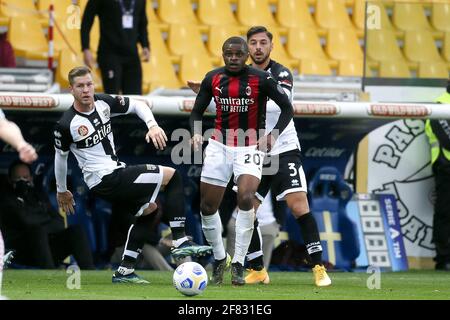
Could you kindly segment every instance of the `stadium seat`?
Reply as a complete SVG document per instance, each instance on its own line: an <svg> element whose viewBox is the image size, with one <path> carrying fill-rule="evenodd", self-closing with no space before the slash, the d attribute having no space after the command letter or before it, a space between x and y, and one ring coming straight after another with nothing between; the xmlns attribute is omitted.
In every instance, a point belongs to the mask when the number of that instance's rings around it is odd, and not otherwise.
<svg viewBox="0 0 450 320"><path fill-rule="evenodd" d="M198 22L196 17L193 11L192 5L190 0L166 0L162 1L159 1L157 12L160 19L164 22L171 24L197 24Z"/></svg>
<svg viewBox="0 0 450 320"><path fill-rule="evenodd" d="M204 53L204 54L192 52L189 52L184 55L181 58L179 77L183 85L186 85L187 80L202 80L206 74L214 68L208 54Z"/></svg>
<svg viewBox="0 0 450 320"><path fill-rule="evenodd" d="M323 251L323 260L329 262L338 269L351 269L360 253L358 237L358 229L354 222L348 217L346 207L353 193L350 187L345 182L338 170L334 167L321 167L312 178L309 187L310 202L311 212L316 220L318 229L320 234Z"/></svg>
<svg viewBox="0 0 450 320"><path fill-rule="evenodd" d="M155 24L149 24L148 27L149 38L152 50L149 62L142 62L143 74L143 83L144 87L143 91L146 92L151 91L159 87L175 89L180 87L180 82L176 76L174 67L172 64L172 60L177 60L170 56L169 51L164 42L160 29Z"/></svg>
<svg viewBox="0 0 450 320"><path fill-rule="evenodd" d="M446 32L444 37L444 41L442 49L442 55L444 59L448 62L450 62L450 32Z"/></svg>
<svg viewBox="0 0 450 320"><path fill-rule="evenodd" d="M198 3L197 15L201 23L208 25L237 25L238 23L236 19L233 14L230 2L227 0L199 0Z"/></svg>
<svg viewBox="0 0 450 320"><path fill-rule="evenodd" d="M258 25L263 25L270 29L278 26L271 11L270 6L268 0L238 0L237 11L237 17L239 22L243 25L247 27Z"/></svg>
<svg viewBox="0 0 450 320"><path fill-rule="evenodd" d="M394 7L392 19L395 27L403 31L416 30L430 30L432 29L428 21L423 8L422 4L418 3L405 3L395 2Z"/></svg>
<svg viewBox="0 0 450 320"><path fill-rule="evenodd" d="M152 1L147 1L146 4L146 13L148 21L148 23L159 24L161 23L161 21L157 15L155 11L153 6Z"/></svg>
<svg viewBox="0 0 450 320"><path fill-rule="evenodd" d="M381 29L368 30L366 40L366 55L370 58L376 61L395 60L404 59L403 55L399 47L394 31Z"/></svg>
<svg viewBox="0 0 450 320"><path fill-rule="evenodd" d="M438 78L449 79L449 73L447 63L443 61L430 61L426 62L423 62L419 64L418 75L419 78Z"/></svg>
<svg viewBox="0 0 450 320"><path fill-rule="evenodd" d="M19 0L21 1L13 0L0 0L0 15L11 18L12 17L29 17L31 16L35 18L39 18L39 14L34 4L34 0Z"/></svg>
<svg viewBox="0 0 450 320"><path fill-rule="evenodd" d="M363 53L358 41L355 31L351 28L342 29L335 28L329 30L328 33L326 48L326 51L329 57L335 60L359 60L363 59Z"/></svg>
<svg viewBox="0 0 450 320"><path fill-rule="evenodd" d="M68 76L69 71L76 66L83 65L83 58L81 52L77 54L73 53L70 49L66 48L61 50L58 61L58 65L56 70L55 79L59 84L62 89L66 89L69 87Z"/></svg>
<svg viewBox="0 0 450 320"><path fill-rule="evenodd" d="M433 27L437 30L446 32L450 32L450 3L433 3L432 5L431 16L431 23Z"/></svg>
<svg viewBox="0 0 450 320"><path fill-rule="evenodd" d="M312 17L309 10L308 4L306 0L279 0L278 3L276 13L276 20L280 26L291 28L317 28Z"/></svg>
<svg viewBox="0 0 450 320"><path fill-rule="evenodd" d="M403 60L386 60L380 62L379 73L379 77L388 78L409 78L411 77L411 73L408 67L408 64Z"/></svg>
<svg viewBox="0 0 450 320"><path fill-rule="evenodd" d="M332 75L332 71L329 64L328 60L322 59L303 59L300 61L300 65L299 74L302 75L311 75L330 76Z"/></svg>
<svg viewBox="0 0 450 320"><path fill-rule="evenodd" d="M359 30L364 30L365 28L365 18L366 0L355 0L353 5L352 14L352 20L355 27Z"/></svg>
<svg viewBox="0 0 450 320"><path fill-rule="evenodd" d="M78 53L82 51L81 49L80 30L72 28L72 29L68 28L64 20L57 19L55 20L54 37L54 52L59 54L59 50L60 51L66 48L70 48L74 51Z"/></svg>
<svg viewBox="0 0 450 320"><path fill-rule="evenodd" d="M315 13L315 20L318 26L325 29L342 28L353 28L353 26L348 15L343 0L317 0L316 8Z"/></svg>
<svg viewBox="0 0 450 320"><path fill-rule="evenodd" d="M185 54L189 52L208 52L202 40L202 36L200 30L198 26L193 24L171 24L170 26L168 38L168 48L172 54L180 56Z"/></svg>
<svg viewBox="0 0 450 320"><path fill-rule="evenodd" d="M222 48L223 42L227 39L232 36L237 36L241 35L240 27L236 25L214 25L210 27L207 45L209 51L212 55L221 59L222 55Z"/></svg>
<svg viewBox="0 0 450 320"><path fill-rule="evenodd" d="M270 30L273 35L273 49L271 55L272 58L285 66L290 69L298 69L299 65L298 60L294 59L288 55L285 48L282 43L281 38L279 31L275 28L271 28Z"/></svg>
<svg viewBox="0 0 450 320"><path fill-rule="evenodd" d="M16 57L33 60L45 60L48 56L48 44L37 16L15 16L10 19L10 22L8 36L8 40L11 44L14 50Z"/></svg>
<svg viewBox="0 0 450 320"><path fill-rule="evenodd" d="M363 75L364 62L361 58L360 60L343 60L339 62L338 72L338 76L347 76L362 77Z"/></svg>
<svg viewBox="0 0 450 320"><path fill-rule="evenodd" d="M315 29L311 28L303 27L305 28L290 28L288 35L288 40L286 45L287 51L293 58L298 59L318 58L323 59L327 59Z"/></svg>
<svg viewBox="0 0 450 320"><path fill-rule="evenodd" d="M435 42L432 35L430 31L426 30L412 30L405 33L404 48L404 53L406 57L409 61L417 62L438 61L442 60L437 49Z"/></svg>

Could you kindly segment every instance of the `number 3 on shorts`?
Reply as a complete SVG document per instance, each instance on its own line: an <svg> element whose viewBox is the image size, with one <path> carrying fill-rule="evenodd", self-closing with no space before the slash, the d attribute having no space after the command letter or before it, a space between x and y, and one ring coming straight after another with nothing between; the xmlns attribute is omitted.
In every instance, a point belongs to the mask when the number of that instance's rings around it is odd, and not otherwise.
<svg viewBox="0 0 450 320"><path fill-rule="evenodd" d="M247 164L249 164L251 160L252 160L254 164L259 165L260 165L261 161L260 154L256 153L252 154L245 154L245 159L244 163Z"/></svg>
<svg viewBox="0 0 450 320"><path fill-rule="evenodd" d="M296 167L295 168L295 163L288 163L289 170L292 170L292 174L291 172L290 176L296 176L298 173L298 171Z"/></svg>

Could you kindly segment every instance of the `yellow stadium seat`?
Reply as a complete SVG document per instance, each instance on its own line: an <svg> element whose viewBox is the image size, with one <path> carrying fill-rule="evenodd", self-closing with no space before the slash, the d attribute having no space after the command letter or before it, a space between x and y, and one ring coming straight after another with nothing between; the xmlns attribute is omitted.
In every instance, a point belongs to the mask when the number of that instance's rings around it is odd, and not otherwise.
<svg viewBox="0 0 450 320"><path fill-rule="evenodd" d="M150 62L142 62L143 78L143 84L148 86L150 92L160 87L172 89L177 89L181 87L181 84L176 75L175 70L170 60L170 57L155 51L151 55Z"/></svg>
<svg viewBox="0 0 450 320"><path fill-rule="evenodd" d="M168 37L168 48L172 54L181 56L189 52L208 52L204 45L200 31L197 25L189 24L171 24Z"/></svg>
<svg viewBox="0 0 450 320"><path fill-rule="evenodd" d="M31 16L15 16L10 19L10 22L8 35L8 39L12 46L17 57L35 60L45 60L48 56L48 44L39 21L37 17Z"/></svg>
<svg viewBox="0 0 450 320"><path fill-rule="evenodd" d="M13 0L0 0L0 15L7 17L27 17L32 16L39 19L39 13L36 8L34 4L34 0L19 0L21 1Z"/></svg>
<svg viewBox="0 0 450 320"><path fill-rule="evenodd" d="M370 58L376 61L393 60L397 60L404 59L403 55L400 49L394 32L390 30L379 29L379 30L367 30L366 47L366 55Z"/></svg>
<svg viewBox="0 0 450 320"><path fill-rule="evenodd" d="M322 28L328 29L339 28L352 28L353 26L347 13L344 2L341 0L317 0L315 15L315 20L318 26Z"/></svg>
<svg viewBox="0 0 450 320"><path fill-rule="evenodd" d="M235 36L241 36L240 28L236 25L214 25L210 27L210 29L207 44L208 49L211 54L221 59L222 55L222 46L224 41L230 37Z"/></svg>
<svg viewBox="0 0 450 320"><path fill-rule="evenodd" d="M442 55L444 59L448 62L450 62L450 32L446 32L445 34L443 46L442 51Z"/></svg>
<svg viewBox="0 0 450 320"><path fill-rule="evenodd" d="M73 50L73 51L78 53L82 51L81 49L80 30L72 28L68 28L64 20L56 19L55 23L54 34L54 49L55 53L64 49L68 48Z"/></svg>
<svg viewBox="0 0 450 320"><path fill-rule="evenodd" d="M437 30L443 31L446 32L450 32L450 3L433 3L432 5L431 18L431 23L433 27Z"/></svg>
<svg viewBox="0 0 450 320"><path fill-rule="evenodd" d="M320 75L327 76L332 75L332 71L327 60L323 59L304 59L300 61L300 68L299 73L302 75Z"/></svg>
<svg viewBox="0 0 450 320"><path fill-rule="evenodd" d="M185 87L188 80L202 80L206 73L214 69L212 62L207 54L200 54L193 52L189 52L182 56L181 59L179 78Z"/></svg>
<svg viewBox="0 0 450 320"><path fill-rule="evenodd" d="M148 23L157 23L157 24L161 23L161 22L155 11L153 7L152 1L147 1L146 4L146 12Z"/></svg>
<svg viewBox="0 0 450 320"><path fill-rule="evenodd" d="M431 32L427 30L417 30L413 31L408 31L405 33L404 48L404 53L406 57L409 61L418 62L437 61L441 61L442 59L439 54Z"/></svg>
<svg viewBox="0 0 450 320"><path fill-rule="evenodd" d="M56 75L55 73L56 83L57 81L62 89L68 89L69 85L68 78L68 74L71 69L80 65L84 65L83 58L81 53L76 54L67 48L61 50L58 61L58 65L56 69Z"/></svg>
<svg viewBox="0 0 450 320"><path fill-rule="evenodd" d="M291 28L306 28L304 27L312 28L316 27L313 19L309 11L308 3L304 0L278 0L278 4L276 14L276 19L279 24L284 27Z"/></svg>
<svg viewBox="0 0 450 320"><path fill-rule="evenodd" d="M298 59L318 58L323 59L327 59L327 58L323 50L318 36L315 29L304 27L306 28L290 28L288 35L288 40L286 45L287 51L293 58Z"/></svg>
<svg viewBox="0 0 450 320"><path fill-rule="evenodd" d="M294 59L288 55L285 48L282 43L280 34L278 30L279 29L273 28L269 30L273 35L273 48L271 53L271 57L275 60L284 65L288 68L290 69L294 69L298 68L299 65L298 60Z"/></svg>
<svg viewBox="0 0 450 320"><path fill-rule="evenodd" d="M364 62L361 58L361 60L343 60L339 62L338 73L339 76L348 76L363 77L363 72Z"/></svg>
<svg viewBox="0 0 450 320"><path fill-rule="evenodd" d="M366 4L366 0L355 0L354 5L353 3L352 18L353 23L358 30L364 30L365 28L365 16Z"/></svg>
<svg viewBox="0 0 450 320"><path fill-rule="evenodd" d="M190 0L165 0L163 1L159 1L159 5L157 11L159 18L164 22L171 24L184 24L182 23L196 24L198 23L197 19L193 11L192 5Z"/></svg>
<svg viewBox="0 0 450 320"><path fill-rule="evenodd" d="M394 5L393 17L392 17L394 25L399 29L404 31L413 30L431 30L431 27L426 17L422 4L418 3L402 3L396 2Z"/></svg>
<svg viewBox="0 0 450 320"><path fill-rule="evenodd" d="M449 73L447 63L443 61L433 61L429 62L423 62L419 64L418 75L419 78L440 78L449 79Z"/></svg>
<svg viewBox="0 0 450 320"><path fill-rule="evenodd" d="M204 24L209 25L236 25L237 21L233 14L230 2L227 0L198 0L198 8L197 12L199 20Z"/></svg>
<svg viewBox="0 0 450 320"><path fill-rule="evenodd" d="M269 29L278 26L271 11L270 6L268 0L238 0L237 11L237 17L239 22L243 25L248 27L257 25L261 25L265 26Z"/></svg>
<svg viewBox="0 0 450 320"><path fill-rule="evenodd" d="M407 64L404 60L388 60L380 62L379 73L379 77L392 78L410 78L411 74Z"/></svg>
<svg viewBox="0 0 450 320"><path fill-rule="evenodd" d="M327 42L326 47L326 51L329 57L335 60L358 60L363 59L363 53L358 41L355 31L351 28L342 29L330 29L328 32Z"/></svg>

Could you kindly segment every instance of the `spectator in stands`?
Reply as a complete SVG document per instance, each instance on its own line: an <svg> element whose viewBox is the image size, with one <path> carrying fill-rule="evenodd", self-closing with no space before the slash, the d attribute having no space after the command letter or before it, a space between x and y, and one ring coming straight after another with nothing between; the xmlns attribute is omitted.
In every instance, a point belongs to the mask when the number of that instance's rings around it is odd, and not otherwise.
<svg viewBox="0 0 450 320"><path fill-rule="evenodd" d="M15 249L15 262L22 265L47 269L52 269L58 266L68 255L73 255L81 269L95 269L92 255L87 237L81 226L71 226L65 229L63 217L53 210L46 194L34 186L30 165L18 160L10 164L8 175L11 188L1 197L0 213L6 248Z"/></svg>
<svg viewBox="0 0 450 320"><path fill-rule="evenodd" d="M20 130L17 125L12 122L7 120L4 115L3 111L0 108L0 139L11 145L19 154L20 159L26 163L30 163L37 159L37 154L34 148L28 143L24 139ZM2 234L1 229L1 210L0 213L0 301L2 298L1 293L2 279L2 275L4 263L7 264L9 259L8 258L4 259L4 243Z"/></svg>
<svg viewBox="0 0 450 320"><path fill-rule="evenodd" d="M0 67L16 67L16 63L14 51L10 43L7 39L7 33L6 32L0 34Z"/></svg>
<svg viewBox="0 0 450 320"><path fill-rule="evenodd" d="M427 119L425 130L429 140L431 148L431 155L432 169L435 179L435 190L436 194L434 206L433 227L433 241L436 247L435 270L441 270L450 271L450 204L449 200L450 194L450 133L449 131L450 123L448 119L433 120ZM450 104L450 78L447 84L446 92L439 96L436 100L437 103Z"/></svg>
<svg viewBox="0 0 450 320"><path fill-rule="evenodd" d="M81 26L81 41L85 64L93 70L95 62L93 55L90 49L90 42L89 35L95 16L98 15L100 22L100 38L97 56L99 67L101 71L104 91L109 94L142 94L142 70L137 45L138 41L142 47L142 59L147 62L150 57L150 45L147 31L146 0L120 0L116 1L104 0L89 0L83 14Z"/></svg>

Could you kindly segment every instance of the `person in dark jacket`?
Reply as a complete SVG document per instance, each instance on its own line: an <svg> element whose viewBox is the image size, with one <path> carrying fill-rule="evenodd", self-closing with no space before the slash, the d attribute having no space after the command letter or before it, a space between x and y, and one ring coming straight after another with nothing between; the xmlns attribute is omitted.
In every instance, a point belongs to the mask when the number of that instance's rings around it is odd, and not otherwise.
<svg viewBox="0 0 450 320"><path fill-rule="evenodd" d="M14 262L21 265L46 269L53 269L59 266L67 256L73 255L80 269L95 269L92 254L87 237L81 226L76 225L65 228L64 218L57 212L53 210L46 194L34 186L30 165L16 159L10 166L8 175L10 187L1 197L0 214L1 228L4 238L6 248L15 250Z"/></svg>
<svg viewBox="0 0 450 320"><path fill-rule="evenodd" d="M94 21L95 16L98 15L100 23L100 39L97 54L97 58L102 77L104 92L110 94L135 94L140 95L142 92L142 69L137 44L140 43L142 47L142 59L149 62L150 54L150 44L147 31L146 0L89 0L83 14L81 26L81 40L85 64L93 70L95 62L93 55L90 49L90 31Z"/></svg>

